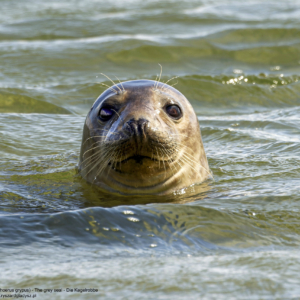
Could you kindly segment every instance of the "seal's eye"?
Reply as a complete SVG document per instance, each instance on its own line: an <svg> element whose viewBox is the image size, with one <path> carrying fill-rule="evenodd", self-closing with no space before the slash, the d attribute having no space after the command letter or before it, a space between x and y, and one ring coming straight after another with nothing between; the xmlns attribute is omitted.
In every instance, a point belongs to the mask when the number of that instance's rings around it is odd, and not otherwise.
<svg viewBox="0 0 300 300"><path fill-rule="evenodd" d="M99 113L99 118L103 121L107 121L113 116L114 112L111 108L104 107L103 109L102 107Z"/></svg>
<svg viewBox="0 0 300 300"><path fill-rule="evenodd" d="M169 105L166 107L166 111L172 118L177 119L181 118L182 115L181 110L177 105Z"/></svg>

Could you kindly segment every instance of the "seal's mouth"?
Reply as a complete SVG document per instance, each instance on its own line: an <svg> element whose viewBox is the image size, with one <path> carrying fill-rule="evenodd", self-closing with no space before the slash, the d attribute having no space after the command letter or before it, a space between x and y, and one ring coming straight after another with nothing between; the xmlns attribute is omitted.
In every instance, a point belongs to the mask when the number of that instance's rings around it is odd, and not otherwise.
<svg viewBox="0 0 300 300"><path fill-rule="evenodd" d="M159 162L158 161L157 159L151 158L147 156L137 155L133 155L121 161L116 164L112 163L114 162L109 162L108 165L114 170L120 173L123 173L123 171L116 166L118 165L122 166L121 165L133 160L136 163L141 165L143 164L143 160L147 159L150 160Z"/></svg>
<svg viewBox="0 0 300 300"><path fill-rule="evenodd" d="M140 155L135 155L128 157L121 161L117 162L117 164L123 164L133 160L134 162L142 165L144 160L150 160L159 163L164 163L162 162L170 163L174 162L174 159L164 160L160 160L153 157L146 156ZM113 162L109 162L108 165L111 166L115 164ZM116 169L114 166L113 169Z"/></svg>
<svg viewBox="0 0 300 300"><path fill-rule="evenodd" d="M147 156L139 155L134 155L132 156L131 156L121 161L121 163L125 163L129 161L129 160L133 160L137 163L143 163L141 162L145 159L149 159L153 161L159 161L155 159Z"/></svg>

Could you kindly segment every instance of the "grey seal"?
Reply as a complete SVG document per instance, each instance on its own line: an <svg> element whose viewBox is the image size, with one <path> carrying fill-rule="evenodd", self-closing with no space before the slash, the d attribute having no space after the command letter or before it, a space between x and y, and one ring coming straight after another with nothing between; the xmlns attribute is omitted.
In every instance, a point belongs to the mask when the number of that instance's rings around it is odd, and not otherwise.
<svg viewBox="0 0 300 300"><path fill-rule="evenodd" d="M211 176L201 136L198 120L192 106L183 94L173 87L166 84L151 80L133 80L116 84L104 91L95 102L87 115L84 126L78 169L80 175L87 181L98 186L104 191L126 195L130 194L139 195L163 195L170 194L189 186L202 182Z"/></svg>

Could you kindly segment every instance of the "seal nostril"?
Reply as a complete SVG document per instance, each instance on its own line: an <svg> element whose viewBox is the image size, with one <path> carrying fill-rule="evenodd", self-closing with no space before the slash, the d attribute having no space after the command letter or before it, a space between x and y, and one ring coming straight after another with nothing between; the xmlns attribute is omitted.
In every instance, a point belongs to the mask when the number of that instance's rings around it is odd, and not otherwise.
<svg viewBox="0 0 300 300"><path fill-rule="evenodd" d="M140 119L136 120L134 119L130 119L130 120L126 122L126 130L130 132L132 134L138 136L144 136L146 131L147 123L148 125L149 121L145 119Z"/></svg>
<svg viewBox="0 0 300 300"><path fill-rule="evenodd" d="M138 122L138 129L140 134L145 135L146 131L147 123L148 125L148 120L144 119L139 119Z"/></svg>

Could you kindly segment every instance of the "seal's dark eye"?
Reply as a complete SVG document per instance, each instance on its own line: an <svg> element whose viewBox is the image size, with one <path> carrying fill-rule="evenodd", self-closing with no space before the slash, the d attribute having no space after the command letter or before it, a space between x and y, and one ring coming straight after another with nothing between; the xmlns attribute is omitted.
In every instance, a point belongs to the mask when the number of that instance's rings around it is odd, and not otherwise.
<svg viewBox="0 0 300 300"><path fill-rule="evenodd" d="M111 108L104 108L106 107L102 108L101 109L99 113L99 118L103 121L107 121L113 116L114 112Z"/></svg>
<svg viewBox="0 0 300 300"><path fill-rule="evenodd" d="M182 115L181 110L177 105L170 105L166 107L166 111L172 118L177 119L181 118Z"/></svg>

